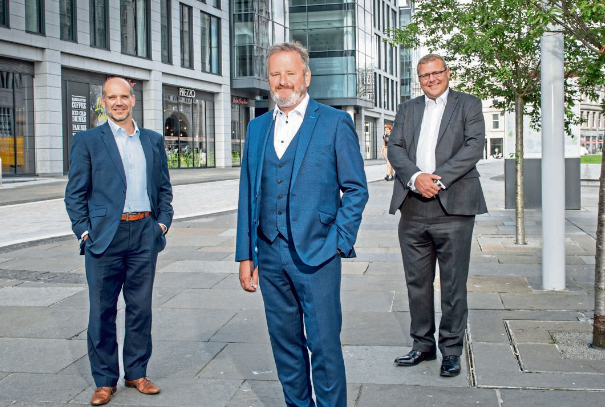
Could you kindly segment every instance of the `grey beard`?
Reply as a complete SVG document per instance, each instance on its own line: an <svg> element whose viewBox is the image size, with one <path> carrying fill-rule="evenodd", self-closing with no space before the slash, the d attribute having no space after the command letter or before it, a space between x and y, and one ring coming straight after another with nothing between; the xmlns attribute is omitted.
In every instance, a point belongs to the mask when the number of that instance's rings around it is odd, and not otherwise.
<svg viewBox="0 0 605 407"><path fill-rule="evenodd" d="M277 94L278 93L271 92L271 97L272 99L278 107L290 107L295 105L303 99L305 95L305 87L295 92L289 97L285 99L281 99Z"/></svg>

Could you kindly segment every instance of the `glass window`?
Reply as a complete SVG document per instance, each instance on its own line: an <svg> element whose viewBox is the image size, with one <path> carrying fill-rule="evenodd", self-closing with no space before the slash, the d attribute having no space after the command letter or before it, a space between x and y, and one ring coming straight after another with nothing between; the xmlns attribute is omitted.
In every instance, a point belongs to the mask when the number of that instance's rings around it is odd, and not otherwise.
<svg viewBox="0 0 605 407"><path fill-rule="evenodd" d="M201 28L201 49L202 71L215 74L219 74L220 66L220 19L214 16L201 12L201 18L200 22ZM236 42L236 44L243 43L250 39L244 31L246 27L251 28L250 26L244 25L238 25L240 34L239 38L241 42ZM240 50L240 53L246 49L246 47L236 47L236 56ZM238 37L238 30L236 27L236 40Z"/></svg>
<svg viewBox="0 0 605 407"><path fill-rule="evenodd" d="M181 5L181 52L181 65L186 68L193 68L193 64L192 35L192 7L182 4Z"/></svg>
<svg viewBox="0 0 605 407"><path fill-rule="evenodd" d="M0 26L8 27L9 25L9 17L8 6L9 0L0 0Z"/></svg>
<svg viewBox="0 0 605 407"><path fill-rule="evenodd" d="M172 20L171 11L171 0L161 0L161 14L160 18L161 22L161 59L163 63L172 64L172 33L171 18Z"/></svg>
<svg viewBox="0 0 605 407"><path fill-rule="evenodd" d="M108 37L109 30L108 7L107 0L90 0L90 30L91 46L100 48L107 49L109 44Z"/></svg>
<svg viewBox="0 0 605 407"><path fill-rule="evenodd" d="M492 121L493 129L499 129L499 114L492 114Z"/></svg>
<svg viewBox="0 0 605 407"><path fill-rule="evenodd" d="M39 34L44 34L44 2L41 0L25 0L25 28L27 32Z"/></svg>
<svg viewBox="0 0 605 407"><path fill-rule="evenodd" d="M122 41L121 39L122 53L142 57L149 57L148 51L149 27L147 23L149 20L149 0L120 0L121 6L121 11L120 20Z"/></svg>
<svg viewBox="0 0 605 407"><path fill-rule="evenodd" d="M76 27L76 7L75 0L59 0L60 12L60 36L61 40L77 42L76 35L77 30Z"/></svg>
<svg viewBox="0 0 605 407"><path fill-rule="evenodd" d="M221 7L221 0L211 0L211 2L212 6L218 9L222 8Z"/></svg>

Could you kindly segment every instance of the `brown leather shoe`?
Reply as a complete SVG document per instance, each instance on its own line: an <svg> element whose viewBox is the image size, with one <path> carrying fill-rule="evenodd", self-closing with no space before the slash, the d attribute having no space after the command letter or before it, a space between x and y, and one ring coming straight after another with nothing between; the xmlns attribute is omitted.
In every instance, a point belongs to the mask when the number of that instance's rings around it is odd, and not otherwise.
<svg viewBox="0 0 605 407"><path fill-rule="evenodd" d="M127 387L136 388L140 392L144 394L151 395L160 393L160 388L158 387L148 379L144 377L136 380L125 380L125 386Z"/></svg>
<svg viewBox="0 0 605 407"><path fill-rule="evenodd" d="M98 387L95 391L91 399L91 405L96 406L107 404L110 400L112 394L116 392L116 387Z"/></svg>

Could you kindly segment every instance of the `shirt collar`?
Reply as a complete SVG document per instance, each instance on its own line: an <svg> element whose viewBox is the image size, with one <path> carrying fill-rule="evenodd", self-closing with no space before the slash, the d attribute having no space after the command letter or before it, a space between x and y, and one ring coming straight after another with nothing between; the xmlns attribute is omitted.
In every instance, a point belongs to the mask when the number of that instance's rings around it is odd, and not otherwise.
<svg viewBox="0 0 605 407"><path fill-rule="evenodd" d="M295 112L301 116L302 117L304 117L309 100L309 95L307 92L305 96L303 99L290 113ZM280 108L276 105L273 114L274 121L278 113L283 113Z"/></svg>
<svg viewBox="0 0 605 407"><path fill-rule="evenodd" d="M438 99L441 99L443 102L444 106L447 105L447 101L449 92L449 86L444 92L443 94L439 96L435 102L436 104ZM425 94L425 104L428 104L431 99L429 99Z"/></svg>
<svg viewBox="0 0 605 407"><path fill-rule="evenodd" d="M123 128L119 126L109 118L108 119L108 123L115 138L116 137L120 135L128 136ZM139 133L139 128L133 118L132 120L134 127L134 131L133 135L138 137Z"/></svg>

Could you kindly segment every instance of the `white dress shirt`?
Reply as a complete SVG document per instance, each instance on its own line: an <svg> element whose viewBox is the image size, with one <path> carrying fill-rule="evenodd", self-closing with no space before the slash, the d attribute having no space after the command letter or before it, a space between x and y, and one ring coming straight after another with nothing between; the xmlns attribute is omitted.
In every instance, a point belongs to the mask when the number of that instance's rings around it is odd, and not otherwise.
<svg viewBox="0 0 605 407"><path fill-rule="evenodd" d="M274 146L276 154L280 160L297 133L302 124L309 99L309 95L307 93L298 106L287 114L281 111L281 109L276 105L274 110L273 117L275 122L274 135Z"/></svg>
<svg viewBox="0 0 605 407"><path fill-rule="evenodd" d="M425 107L416 154L416 164L420 171L414 174L410 180L410 189L415 192L417 191L414 184L416 179L419 174L424 173L432 174L436 168L436 164L435 153L439 130L443 114L447 103L447 99L449 92L449 87L445 92L434 101L430 99L425 95Z"/></svg>

